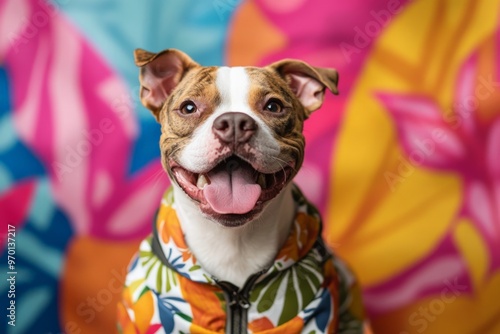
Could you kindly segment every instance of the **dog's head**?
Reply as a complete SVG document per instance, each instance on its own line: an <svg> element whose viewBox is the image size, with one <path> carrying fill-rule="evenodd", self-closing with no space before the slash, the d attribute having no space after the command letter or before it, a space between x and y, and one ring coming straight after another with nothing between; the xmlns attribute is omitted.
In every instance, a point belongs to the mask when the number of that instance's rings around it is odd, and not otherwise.
<svg viewBox="0 0 500 334"><path fill-rule="evenodd" d="M302 132L304 120L322 105L325 89L337 94L338 72L332 69L315 68L299 60L282 60L263 68L253 67L202 67L179 50L169 49L155 54L138 48L135 52L135 62L140 68L140 101L150 110L161 125L162 132L160 143L163 165L175 185L180 187L199 207L205 215L226 226L239 226L256 217L270 200L276 197L285 186L293 179L303 162L305 141Z"/></svg>

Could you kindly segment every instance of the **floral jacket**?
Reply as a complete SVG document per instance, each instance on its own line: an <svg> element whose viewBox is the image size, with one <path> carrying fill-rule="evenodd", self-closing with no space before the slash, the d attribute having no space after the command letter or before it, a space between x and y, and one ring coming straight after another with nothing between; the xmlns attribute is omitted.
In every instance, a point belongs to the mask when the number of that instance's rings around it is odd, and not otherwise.
<svg viewBox="0 0 500 334"><path fill-rule="evenodd" d="M295 222L286 243L280 251L271 267L250 277L244 287L240 289L228 282L219 281L204 271L186 245L176 213L172 190L166 191L157 215L154 233L142 242L138 253L131 263L118 313L119 322L118 327L121 333L316 333L363 333L363 312L359 287L346 265L327 250L321 239L321 221L317 210L308 203L298 188L294 188L294 196L298 209Z"/></svg>

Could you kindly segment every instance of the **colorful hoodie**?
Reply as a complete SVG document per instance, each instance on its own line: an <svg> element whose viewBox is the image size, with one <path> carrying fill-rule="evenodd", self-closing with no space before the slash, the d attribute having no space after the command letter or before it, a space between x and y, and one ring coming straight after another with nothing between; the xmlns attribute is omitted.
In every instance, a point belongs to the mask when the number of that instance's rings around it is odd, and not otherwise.
<svg viewBox="0 0 500 334"><path fill-rule="evenodd" d="M292 191L298 208L290 235L271 266L267 269L250 277L241 289L228 282L219 281L206 272L198 263L186 244L176 213L172 189L165 193L157 216L154 233L141 243L139 252L131 263L123 294L123 301L119 306L119 330L123 333L291 333L363 333L363 312L359 290L354 277L343 262L329 252L321 240L321 221L317 210L308 203L297 187Z"/></svg>

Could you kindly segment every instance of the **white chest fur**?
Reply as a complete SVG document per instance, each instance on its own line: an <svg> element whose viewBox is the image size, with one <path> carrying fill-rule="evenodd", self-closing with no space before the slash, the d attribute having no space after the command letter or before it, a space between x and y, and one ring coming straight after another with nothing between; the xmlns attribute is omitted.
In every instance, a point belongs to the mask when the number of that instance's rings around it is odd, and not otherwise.
<svg viewBox="0 0 500 334"><path fill-rule="evenodd" d="M258 219L240 227L223 227L219 224L210 220L202 214L196 204L178 187L174 186L175 207L188 245L194 255L206 271L221 280L230 282L241 288L249 276L269 266L272 262L288 236L291 224L294 218L296 209L291 192L291 186L286 187L281 193L268 204Z"/></svg>

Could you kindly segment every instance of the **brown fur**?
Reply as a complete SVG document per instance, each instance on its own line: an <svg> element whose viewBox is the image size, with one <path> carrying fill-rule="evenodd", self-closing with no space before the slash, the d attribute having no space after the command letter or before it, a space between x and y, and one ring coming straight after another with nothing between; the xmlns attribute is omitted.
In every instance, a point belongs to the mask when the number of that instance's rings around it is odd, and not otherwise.
<svg viewBox="0 0 500 334"><path fill-rule="evenodd" d="M175 159L176 154L187 143L185 139L190 137L195 129L208 118L221 103L221 97L215 84L217 67L202 67L182 52L172 49L165 50L157 54L139 49L135 51L135 63L140 67L141 102L152 111L162 128L160 143L163 167L171 174L168 167L169 159ZM285 161L296 160L295 171L301 167L304 151L304 138L302 134L303 122L321 105L325 88L337 94L338 72L332 69L315 68L301 61L287 59L272 64L264 68L250 67L246 68L251 84L248 103L252 109L274 132L275 138L279 144L281 153L279 158ZM296 96L298 88L293 86L292 74L295 74L312 78L321 84L314 93L318 100L314 104L304 107ZM270 98L275 98L283 103L283 112L276 114L264 110L265 105ZM180 112L181 105L188 100L193 101L201 112L185 115Z"/></svg>

